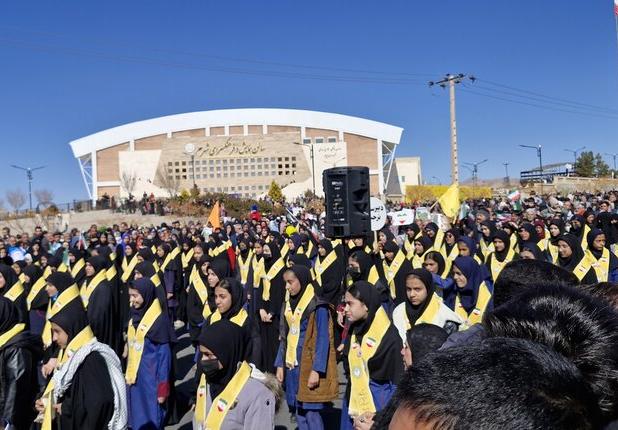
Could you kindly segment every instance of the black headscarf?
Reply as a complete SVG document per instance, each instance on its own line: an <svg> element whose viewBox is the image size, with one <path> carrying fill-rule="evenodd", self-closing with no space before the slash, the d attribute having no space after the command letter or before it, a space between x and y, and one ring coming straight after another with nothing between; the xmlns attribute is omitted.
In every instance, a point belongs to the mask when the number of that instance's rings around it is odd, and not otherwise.
<svg viewBox="0 0 618 430"><path fill-rule="evenodd" d="M323 239L319 241L319 246L320 246L325 249L326 252L324 257L318 256L318 257L322 262L324 260L333 249L333 247L331 241L327 239Z"/></svg>
<svg viewBox="0 0 618 430"><path fill-rule="evenodd" d="M602 229L598 229L594 228L596 229L591 229L591 230L587 235L587 240L588 248L591 252L597 259L601 257L603 250L599 251L594 248L593 244L595 239L599 236L603 234L604 235L605 234ZM608 243L608 242L606 237L606 248Z"/></svg>
<svg viewBox="0 0 618 430"><path fill-rule="evenodd" d="M2 335L11 329L20 322L19 319L19 313L17 308L13 302L8 299L4 297L0 296L0 335Z"/></svg>
<svg viewBox="0 0 618 430"><path fill-rule="evenodd" d="M49 321L58 325L68 334L68 343L77 336L88 324L87 314L80 297L76 297L68 303L57 313L49 319Z"/></svg>
<svg viewBox="0 0 618 430"><path fill-rule="evenodd" d="M304 266L300 265L295 265L288 270L293 272L297 279L298 279L301 286L299 293L293 296L291 294L289 300L292 311L296 311L295 310L301 298L307 287L311 281L311 274L310 269Z"/></svg>
<svg viewBox="0 0 618 430"><path fill-rule="evenodd" d="M209 269L213 271L217 276L219 280L227 278L231 276L230 266L228 260L220 258L222 259L214 259L210 264Z"/></svg>
<svg viewBox="0 0 618 430"><path fill-rule="evenodd" d="M28 287L30 287L35 284L42 275L43 274L43 270L38 266L33 264L27 266L23 269L23 273L30 278L30 282L28 283Z"/></svg>
<svg viewBox="0 0 618 430"><path fill-rule="evenodd" d="M433 245L433 241L428 237L426 236L422 236L417 238L416 238L414 242L422 245L423 249L422 255L428 251Z"/></svg>
<svg viewBox="0 0 618 430"><path fill-rule="evenodd" d="M525 250L529 251L533 254L536 260L544 261L545 260L545 256L536 243L530 242L525 242L520 246L522 246L520 252L520 253Z"/></svg>
<svg viewBox="0 0 618 430"><path fill-rule="evenodd" d="M497 229L496 228L495 222L490 220L486 220L486 221L481 222L481 226L486 226L490 231L489 236L484 236L486 235L481 232L482 240L483 240L488 244L490 243L494 236Z"/></svg>
<svg viewBox="0 0 618 430"><path fill-rule="evenodd" d="M571 219L571 228L569 232L569 233L577 237L581 240L583 238L583 234L585 230L586 221L584 217L580 215L576 215ZM574 220L578 221L580 223L581 227L577 228L574 227L572 223Z"/></svg>
<svg viewBox="0 0 618 430"><path fill-rule="evenodd" d="M0 273L5 280L4 291L8 291L18 280L18 278L13 268L9 266L4 264L0 264Z"/></svg>
<svg viewBox="0 0 618 430"><path fill-rule="evenodd" d="M216 376L209 376L208 382L210 393L213 399L223 391L236 372L238 363L244 360L246 345L243 329L236 324L226 319L222 319L211 324L203 326L199 338L199 344L209 349L217 358L223 367Z"/></svg>
<svg viewBox="0 0 618 430"><path fill-rule="evenodd" d="M368 307L368 315L366 319L354 322L351 326L353 333L358 337L362 338L369 329L375 317L376 313L381 306L382 300L380 292L371 283L364 281L357 281L352 286L358 291L360 296L358 299Z"/></svg>
<svg viewBox="0 0 618 430"><path fill-rule="evenodd" d="M441 277L446 274L444 274L444 272L446 268L446 263L444 258L440 252L436 251L431 251L425 255L425 260L430 259L436 262L438 266L438 271L437 275Z"/></svg>
<svg viewBox="0 0 618 430"><path fill-rule="evenodd" d="M88 259L87 263L91 265L94 269L95 273L92 277L99 273L102 270L106 269L108 266L108 262L109 258L102 255L98 255Z"/></svg>
<svg viewBox="0 0 618 430"><path fill-rule="evenodd" d="M452 229L447 230L445 234L445 238L444 242L446 249L448 255L451 251L452 251L453 247L457 246L457 242L460 236L458 229L454 228L450 228ZM454 241L452 245L449 245L446 240L446 235L449 235L447 234L452 234L454 238Z"/></svg>
<svg viewBox="0 0 618 430"><path fill-rule="evenodd" d="M557 242L562 235L564 234L565 230L565 228L563 220L559 218L553 218L549 223L548 227L550 227L554 225L559 228L560 233L556 236L552 236L550 230L550 241L552 245L557 246Z"/></svg>
<svg viewBox="0 0 618 430"><path fill-rule="evenodd" d="M494 235L494 239L498 239L502 241L505 245L503 250L499 251L495 250L494 253L494 258L499 262L503 262L507 255L510 250L510 235L506 231L502 230L497 230Z"/></svg>
<svg viewBox="0 0 618 430"><path fill-rule="evenodd" d="M431 244L431 246L433 246L437 237L437 233L439 230L439 228L437 224L433 222L430 222L425 225L424 230L431 230L434 232L434 236L430 238L428 237L430 236L425 235L429 240Z"/></svg>
<svg viewBox="0 0 618 430"><path fill-rule="evenodd" d="M153 254L151 249L149 247L145 247L140 249L139 248L138 254L142 257L144 261L154 262L155 260L154 254Z"/></svg>
<svg viewBox="0 0 618 430"><path fill-rule="evenodd" d="M59 272L57 271L50 274L46 280L50 284L54 286L58 290L58 294L60 294L74 284L74 280L70 273L66 272Z"/></svg>
<svg viewBox="0 0 618 430"><path fill-rule="evenodd" d="M134 328L137 328L140 322L151 305L157 298L156 288L152 281L148 278L141 278L131 282L130 287L137 290L143 298L143 305L138 309L130 307L130 316ZM160 344L169 343L171 339L169 332L170 325L166 310L162 306L162 312L148 331L146 335L152 342Z"/></svg>
<svg viewBox="0 0 618 430"><path fill-rule="evenodd" d="M356 260L360 267L360 275L358 279L364 281L368 280L371 269L373 265L372 257L363 251L359 250L354 252L351 256Z"/></svg>
<svg viewBox="0 0 618 430"><path fill-rule="evenodd" d="M429 304L433 296L435 289L432 274L427 270L423 268L418 269L414 269L409 272L406 277L407 278L412 276L421 280L425 287L427 292L427 297L421 304L414 306L409 299L406 299L405 304L405 308L406 314L411 325L413 326L423 313Z"/></svg>
<svg viewBox="0 0 618 430"><path fill-rule="evenodd" d="M304 254L293 254L289 256L288 261L289 263L293 263L294 266L298 265L303 266L310 268L312 267L311 260Z"/></svg>
<svg viewBox="0 0 618 430"><path fill-rule="evenodd" d="M538 243L539 239L538 234L534 225L530 223L524 223L520 226L519 230L524 230L529 233L530 237L528 239L524 241L521 237L519 237L518 242L520 246L525 242L531 242Z"/></svg>
<svg viewBox="0 0 618 430"><path fill-rule="evenodd" d="M565 242L569 246L572 251L571 257L564 257L558 256L558 265L572 272L579 263L584 256L584 252L581 246L580 239L572 234L565 234L560 237L559 240Z"/></svg>
<svg viewBox="0 0 618 430"><path fill-rule="evenodd" d="M146 260L142 261L144 262L139 263L136 265L134 270L135 272L139 272L142 276L150 279L150 278L156 274L156 271L151 261Z"/></svg>
<svg viewBox="0 0 618 430"><path fill-rule="evenodd" d="M225 285L225 284L229 285L229 288L224 288L230 293L232 302L230 308L225 312L221 314L221 318L229 319L237 315L243 307L244 303L244 291L240 281L235 278L229 277L224 279L225 283L221 282L218 286Z"/></svg>
<svg viewBox="0 0 618 430"><path fill-rule="evenodd" d="M390 252L396 255L399 250L399 248L397 244L391 240L387 240L385 244L383 246L383 252L385 253Z"/></svg>
<svg viewBox="0 0 618 430"><path fill-rule="evenodd" d="M268 258L264 257L264 262L266 273L270 269L273 264L281 257L281 253L279 248L277 244L272 241L266 244L269 248L271 252L271 257Z"/></svg>

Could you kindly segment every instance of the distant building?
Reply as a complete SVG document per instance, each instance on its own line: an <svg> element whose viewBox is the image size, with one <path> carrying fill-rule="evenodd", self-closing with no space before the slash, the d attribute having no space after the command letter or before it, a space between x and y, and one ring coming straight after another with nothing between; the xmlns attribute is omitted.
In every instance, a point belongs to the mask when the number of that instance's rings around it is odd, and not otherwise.
<svg viewBox="0 0 618 430"><path fill-rule="evenodd" d="M555 176L574 176L573 164L566 162L556 163L543 166L542 175L541 171L538 167L530 170L520 171L520 182L523 186L527 183L536 182L552 183Z"/></svg>
<svg viewBox="0 0 618 430"><path fill-rule="evenodd" d="M298 196L315 185L316 194L322 195L322 172L327 168L347 166L367 166L370 170L371 195L386 195L387 185L398 181L398 175L393 170L396 149L404 129L392 125L361 118L332 113L287 109L229 109L187 113L144 120L115 127L69 142L74 155L78 160L87 191L93 201L105 194L118 197L127 196L127 184L135 183L132 194L139 197L144 193L165 196L173 188L190 190L194 183L201 192L219 192L248 197L254 197L266 194L273 179L281 186L286 196ZM421 168L413 163L402 165L401 175L408 183L417 183ZM397 183L396 190L403 189Z"/></svg>
<svg viewBox="0 0 618 430"><path fill-rule="evenodd" d="M394 168L391 174L391 178L395 178L398 180L390 182L387 191L387 196L395 198L401 196L401 197L405 196L407 186L422 185L421 161L420 157L396 157L395 159Z"/></svg>

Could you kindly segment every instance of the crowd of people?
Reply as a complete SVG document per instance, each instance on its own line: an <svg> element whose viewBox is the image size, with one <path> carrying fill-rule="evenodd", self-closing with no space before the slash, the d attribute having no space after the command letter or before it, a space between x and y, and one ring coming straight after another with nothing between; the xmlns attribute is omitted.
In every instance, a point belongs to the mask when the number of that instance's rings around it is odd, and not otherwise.
<svg viewBox="0 0 618 430"><path fill-rule="evenodd" d="M11 429L160 429L177 421L176 381L184 378L177 367L178 337L188 334L195 352L191 410L194 429L273 429L280 404L288 408L300 430L329 428L323 418L334 402L342 400L339 429L612 429L618 419L618 194L529 197L516 205L507 199L464 203L461 218L442 228L426 219L398 227L390 222L370 237L326 238L323 220L307 216L224 219L221 227L195 222L147 227L122 223L106 229L55 233L38 228L31 234L4 229L0 265L0 427Z"/></svg>

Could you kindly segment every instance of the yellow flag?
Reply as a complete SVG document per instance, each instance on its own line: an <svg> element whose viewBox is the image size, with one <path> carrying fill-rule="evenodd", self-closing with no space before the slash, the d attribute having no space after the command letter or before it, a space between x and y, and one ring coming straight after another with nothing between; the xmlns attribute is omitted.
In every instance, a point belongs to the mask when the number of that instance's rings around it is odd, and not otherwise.
<svg viewBox="0 0 618 430"><path fill-rule="evenodd" d="M447 190L438 200L438 201L443 212L446 216L450 218L454 218L458 216L459 212L460 205L459 194L459 188L458 184L454 183Z"/></svg>
<svg viewBox="0 0 618 430"><path fill-rule="evenodd" d="M209 216L208 220L211 224L213 229L214 228L221 228L220 219L220 205L218 201L217 201L213 207Z"/></svg>

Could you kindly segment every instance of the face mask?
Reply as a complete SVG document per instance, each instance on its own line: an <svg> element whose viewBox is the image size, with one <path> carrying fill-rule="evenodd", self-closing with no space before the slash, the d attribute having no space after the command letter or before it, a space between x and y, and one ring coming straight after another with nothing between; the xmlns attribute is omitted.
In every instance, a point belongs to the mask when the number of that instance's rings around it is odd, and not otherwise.
<svg viewBox="0 0 618 430"><path fill-rule="evenodd" d="M353 266L348 266L347 271L350 277L355 281L359 280L361 276L360 268Z"/></svg>
<svg viewBox="0 0 618 430"><path fill-rule="evenodd" d="M198 361L197 365L198 371L202 372L206 377L207 379L211 379L215 378L222 369L219 369L219 362L216 358L214 359L202 360Z"/></svg>

